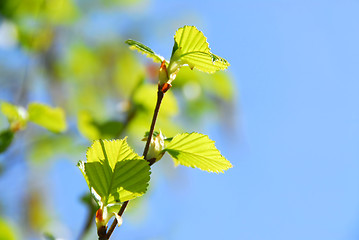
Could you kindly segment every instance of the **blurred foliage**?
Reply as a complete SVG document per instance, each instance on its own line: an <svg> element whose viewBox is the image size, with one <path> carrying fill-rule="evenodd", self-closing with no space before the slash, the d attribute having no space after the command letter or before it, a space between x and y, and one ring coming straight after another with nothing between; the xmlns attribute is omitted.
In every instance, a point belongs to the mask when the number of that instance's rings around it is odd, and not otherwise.
<svg viewBox="0 0 359 240"><path fill-rule="evenodd" d="M13 139L14 135L13 131L9 130L5 130L1 132L0 133L0 153L4 152L10 145Z"/></svg>
<svg viewBox="0 0 359 240"><path fill-rule="evenodd" d="M27 199L26 200L26 213L25 217L26 217L29 224L30 229L36 232L40 232L49 224L50 220L50 214L46 210L44 202L43 196L39 190L35 189L30 189L33 191L29 191L29 195Z"/></svg>
<svg viewBox="0 0 359 240"><path fill-rule="evenodd" d="M16 163L28 166L21 169L23 177L30 174L44 175L45 169L60 157L65 157L75 164L80 158L84 158L84 152L92 140L103 138L114 139L128 135L129 144L138 148L144 147L141 140L144 133L148 131L155 103L157 83L159 64L143 64L141 56L129 50L123 41L129 38L125 32L132 28L134 32L144 27L138 22L129 20L125 30L119 22L109 20L105 25L101 22L101 27L113 29L107 38L97 26L90 23L98 18L107 19L108 9L121 15L129 7L140 8L147 1L139 0L1 0L0 5L0 26L11 26L11 33L0 33L0 38L11 40L15 44L4 46L12 58L0 53L0 84L1 118L8 120L8 124L0 124L0 165L4 176ZM216 116L225 106L229 107L234 95L231 77L226 73L216 73L211 75L187 68L182 68L173 84L171 91L167 93L160 111L156 130L161 130L166 136L175 136L187 122L199 123L210 115ZM21 223L24 227L14 230L4 219L0 219L0 238L15 239L14 232L25 235L29 230L38 234L35 238L43 236L45 222L55 215L45 214L57 209L48 209L37 192L28 187L36 180L25 178L23 189L18 189L20 198L19 202L5 202L0 195L0 204L5 206L0 216L10 216L11 220L24 213L24 208L27 208L26 216ZM60 134L54 134L36 127L27 121L31 121L54 132L66 131ZM31 102L41 102L45 104L40 105ZM27 110L20 106L28 106ZM47 106L57 106L52 109ZM20 133L16 132L26 129Z"/></svg>
<svg viewBox="0 0 359 240"><path fill-rule="evenodd" d="M65 131L67 127L66 125L65 114L62 108L52 108L48 106L42 104L36 103L30 103L28 107L29 119L31 121L53 132L57 133Z"/></svg>
<svg viewBox="0 0 359 240"><path fill-rule="evenodd" d="M103 139L113 139L119 136L120 136L121 133L124 127L123 123L119 121L111 120L104 122L100 122L95 119L89 111L83 110L79 112L78 117L78 127L81 134L90 140Z"/></svg>
<svg viewBox="0 0 359 240"><path fill-rule="evenodd" d="M2 102L1 105L1 111L7 118L10 124L10 125L9 129L13 132L15 132L23 129L26 127L28 118L28 114L26 110L23 107L14 105L6 102Z"/></svg>
<svg viewBox="0 0 359 240"><path fill-rule="evenodd" d="M6 219L0 218L0 239L3 240L14 240L18 239L18 238L14 229L7 221Z"/></svg>
<svg viewBox="0 0 359 240"><path fill-rule="evenodd" d="M9 130L15 133L17 131L25 129L28 121L30 121L45 128L50 131L57 133L65 131L67 127L66 124L65 114L62 108L52 108L46 105L38 103L30 103L27 110L20 106L16 106L6 102L1 102L1 111L7 118L10 125Z"/></svg>
<svg viewBox="0 0 359 240"><path fill-rule="evenodd" d="M44 134L40 135L40 134L33 139L35 147L30 148L28 154L28 158L32 163L37 164L43 164L52 160L60 159L64 157L67 158L71 158L85 151L86 147L75 143L74 140L76 136L67 135L63 134L62 135Z"/></svg>

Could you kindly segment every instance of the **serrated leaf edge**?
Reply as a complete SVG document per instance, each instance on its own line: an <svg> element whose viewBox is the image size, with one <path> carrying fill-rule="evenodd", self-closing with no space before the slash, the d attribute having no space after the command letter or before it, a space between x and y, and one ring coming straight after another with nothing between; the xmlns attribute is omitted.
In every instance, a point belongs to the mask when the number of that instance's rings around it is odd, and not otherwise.
<svg viewBox="0 0 359 240"><path fill-rule="evenodd" d="M88 162L80 160L77 164L82 173L91 192L95 199L98 201L99 205L105 206L109 206L118 203L108 203L104 205L101 197L92 186L89 182L86 171L85 170L85 164ZM127 141L127 136L122 139L111 139L113 140L101 139L95 140L87 150L86 153L86 159L88 159L88 155L89 151L93 149L95 144L95 142L99 141L102 147L101 141L104 142L113 142L120 141L121 143L121 148L123 143L126 143L128 146ZM149 186L149 182L151 174L151 169L149 166L149 175L145 177L147 181L143 192L133 194L137 197L142 196L143 194L147 192ZM120 160L122 161L116 161L118 162L136 160L143 160L144 162L148 164L148 162L142 157L144 156L139 156L136 152L135 153L131 147L132 152L137 155L136 158L126 159ZM115 168L111 170L114 172ZM134 174L130 176L134 176L136 174ZM109 196L112 194L106 194ZM143 168L139 169L142 170Z"/></svg>
<svg viewBox="0 0 359 240"><path fill-rule="evenodd" d="M218 149L215 145L215 141L209 138L209 136L201 133L196 132L193 132L189 133L181 133L174 136L171 141L175 139L177 136L189 134L186 136L190 136L192 134L198 134L202 136L200 137L204 137L208 139L209 141L209 143L213 144L214 148L218 151L219 155L229 163L229 166L226 168L219 170L215 171L209 170L205 170L203 171L218 173L225 173L223 172L233 167L232 163L225 158ZM168 152L173 160L175 164L175 166L181 165L179 161L173 157L172 156L170 153L171 150L170 149L167 149L167 145L165 149L163 149L163 152ZM198 166L194 165L195 166L187 166L190 167L194 168L198 168L201 169ZM170 141L169 143L166 144L170 144ZM204 156L199 155L202 157ZM194 141L198 139L193 140Z"/></svg>
<svg viewBox="0 0 359 240"><path fill-rule="evenodd" d="M174 36L174 40L175 42L174 47L177 46L178 48L173 51L172 50L171 61L172 63L173 56L176 55L176 51L180 50L179 51L180 55L175 57L179 59L179 60L184 56L195 53L199 53L211 57L213 66L217 61L224 64L225 66L224 68L220 68L220 70L224 70L228 68L230 66L229 62L225 59L211 52L211 48L209 46L208 38L205 36L203 32L199 30L196 26L192 25L185 25L177 30ZM180 53L181 49L176 41L175 37L176 37L178 31L183 28L189 28L187 27L191 28L193 27L194 28L204 37L208 52L196 51L188 52L184 54L182 54ZM203 70L196 68L198 67L194 67L195 68L201 71ZM181 41L183 36L182 34L180 42ZM208 72L211 73L216 72L214 71L212 72ZM183 64L187 64L188 65L189 64L185 63ZM191 70L193 67L189 66L191 67Z"/></svg>

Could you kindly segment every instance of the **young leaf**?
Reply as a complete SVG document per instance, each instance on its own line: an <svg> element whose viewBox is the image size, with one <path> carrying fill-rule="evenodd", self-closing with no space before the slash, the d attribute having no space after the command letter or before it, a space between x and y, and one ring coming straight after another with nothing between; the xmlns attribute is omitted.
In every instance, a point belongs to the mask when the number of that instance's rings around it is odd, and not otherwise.
<svg viewBox="0 0 359 240"><path fill-rule="evenodd" d="M143 54L144 54L148 57L153 59L155 62L159 62L160 63L164 60L166 60L163 57L155 53L153 50L141 43L131 39L130 39L125 42L126 43L130 46L130 49L133 49L138 51Z"/></svg>
<svg viewBox="0 0 359 240"><path fill-rule="evenodd" d="M196 68L199 70L209 73L213 73L219 70L223 70L227 68L230 64L223 58L211 53L207 39L202 32L198 30L195 26L185 26L178 29L174 37L175 42L172 53L169 69L170 72L175 71L171 68L171 64L175 66L179 64L180 65L188 64L191 69Z"/></svg>
<svg viewBox="0 0 359 240"><path fill-rule="evenodd" d="M180 164L186 166L195 168L194 167L210 172L222 172L232 167L231 163L222 156L219 151L215 146L214 141L210 140L208 136L198 133L184 133L176 136L169 142L164 150L170 154L174 161L176 165Z"/></svg>
<svg viewBox="0 0 359 240"><path fill-rule="evenodd" d="M65 115L64 111L60 108L52 108L46 105L38 103L30 103L28 107L29 116L29 120L45 128L50 131L57 133L61 132L66 130L67 126L66 125Z"/></svg>
<svg viewBox="0 0 359 240"><path fill-rule="evenodd" d="M148 183L150 178L150 168L147 162L135 153L133 151L128 145L125 138L124 140L114 140L110 141L104 140L96 140L87 152L87 162L79 162L78 166L83 173L89 187L93 193L100 202L100 205L105 206L112 204L121 203L132 199L142 195L146 192Z"/></svg>

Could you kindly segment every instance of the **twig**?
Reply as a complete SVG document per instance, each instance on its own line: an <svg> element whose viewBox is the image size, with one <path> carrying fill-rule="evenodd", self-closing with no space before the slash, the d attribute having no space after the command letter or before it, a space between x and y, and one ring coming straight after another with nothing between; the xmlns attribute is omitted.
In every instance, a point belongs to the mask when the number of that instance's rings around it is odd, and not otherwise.
<svg viewBox="0 0 359 240"><path fill-rule="evenodd" d="M164 94L159 87L157 94L157 101L153 116L151 125L148 139L147 140L143 154L143 156L147 161L147 155L154 130L157 118L161 104L162 100L164 96Z"/></svg>
<svg viewBox="0 0 359 240"><path fill-rule="evenodd" d="M143 156L149 163L150 167L154 163L153 159L147 159L147 155L152 137L157 119L162 100L164 96L164 94L159 86L157 94L157 100L156 105L153 116L150 128L149 136L148 136L146 144L144 149ZM117 224L117 219L115 218L112 224L108 230L106 235L106 239L109 239L115 228ZM121 218L123 214L129 202L130 201L125 201L127 202L124 202L120 209L118 213L118 214Z"/></svg>
<svg viewBox="0 0 359 240"><path fill-rule="evenodd" d="M107 239L109 239L117 224L117 219L115 218L112 224L108 230L106 236ZM118 213L119 217L120 215L121 217L124 212L129 202L130 201L125 201L121 207L121 208Z"/></svg>

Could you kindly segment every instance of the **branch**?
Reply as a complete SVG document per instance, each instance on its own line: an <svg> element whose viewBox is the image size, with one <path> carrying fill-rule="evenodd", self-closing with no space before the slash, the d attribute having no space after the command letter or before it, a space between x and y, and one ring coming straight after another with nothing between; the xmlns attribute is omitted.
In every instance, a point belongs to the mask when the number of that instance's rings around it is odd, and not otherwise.
<svg viewBox="0 0 359 240"><path fill-rule="evenodd" d="M162 100L164 96L164 92L162 90L159 85L158 91L157 94L157 100L151 124L150 129L149 135L144 149L143 156L149 163L150 166L154 164L154 163L153 159L147 159L147 155L154 130ZM117 224L117 219L115 218L112 224L108 230L106 235L106 239L109 239L115 228ZM120 209L118 213L118 214L121 218L123 214L129 202L130 201L125 201L127 202L124 202Z"/></svg>
<svg viewBox="0 0 359 240"><path fill-rule="evenodd" d="M151 125L148 139L147 140L143 154L143 156L148 162L147 155L149 148L150 143L153 136L152 136L153 134L156 122L159 111L163 97L164 97L164 93L159 88L157 94L157 101L153 116Z"/></svg>

